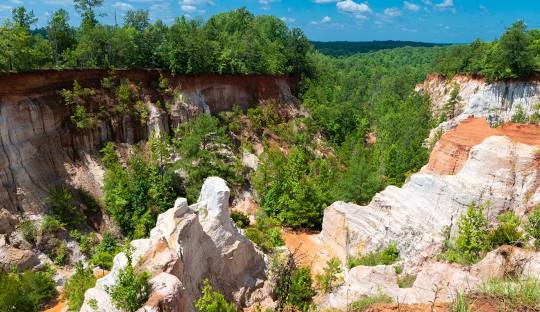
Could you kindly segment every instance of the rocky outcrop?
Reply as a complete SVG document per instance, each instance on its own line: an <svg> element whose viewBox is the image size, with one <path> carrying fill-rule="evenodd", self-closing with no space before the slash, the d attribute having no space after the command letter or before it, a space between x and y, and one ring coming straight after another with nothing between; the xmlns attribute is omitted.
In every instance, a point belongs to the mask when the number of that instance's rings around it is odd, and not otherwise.
<svg viewBox="0 0 540 312"><path fill-rule="evenodd" d="M94 156L106 141L132 144L147 138L151 131L166 131L202 112L213 114L230 109L236 104L246 108L268 99L290 100L297 84L297 78L286 76L266 76L262 75L244 76L201 75L195 76L167 76L170 88L178 91L175 95L169 94L171 106L166 112L156 104L160 96L157 85L160 75L158 71L133 70L115 72L118 79L127 78L132 82L132 88L138 90L149 113L148 121L144 123L129 116L113 116L106 120L100 120L96 126L89 130L79 131L72 126L68 110L57 93L61 88L71 88L75 79L83 86L97 89L99 103L114 106L114 100L101 89L100 80L110 74L104 70L64 71L46 71L4 74L0 75L0 233L13 230L11 219L26 215L41 215L45 208L44 201L49 185L69 184L75 187L83 187L94 195L100 197L103 172Z"/></svg>
<svg viewBox="0 0 540 312"><path fill-rule="evenodd" d="M352 269L347 273L346 283L324 299L321 305L328 307L345 309L350 302L366 296L374 296L380 294L385 294L392 298L395 302L404 304L428 303L433 301L444 302L452 302L457 293L467 293L477 290L482 283L494 278L502 278L508 276L519 276L524 279L529 278L537 279L540 272L540 253L509 246L502 246L486 255L482 261L471 267L464 267L454 264L434 262L426 263L418 274L414 283L410 288L399 288L394 267L381 265L373 267L359 266Z"/></svg>
<svg viewBox="0 0 540 312"><path fill-rule="evenodd" d="M428 173L442 175L450 175L458 173L462 168L469 156L470 150L490 136L505 136L511 139L513 142L540 146L540 125L504 124L496 128L491 128L484 118L468 118L460 122L456 128L444 134L438 141L431 152L429 162L422 170L423 173Z"/></svg>
<svg viewBox="0 0 540 312"><path fill-rule="evenodd" d="M444 108L451 96L452 91L457 87L459 90L459 100L454 108L454 118L443 123L438 127L446 131L456 126L461 121L471 116L478 117L484 117L492 125L510 121L517 111L521 108L526 115L529 116L535 113L539 113L538 103L540 103L540 81L533 80L527 81L511 80L513 81L505 81L489 82L482 78L461 75L457 75L453 78L449 79L436 75L430 75L423 84L417 86L416 90L423 92L431 97L432 105L432 110L436 117Z"/></svg>
<svg viewBox="0 0 540 312"><path fill-rule="evenodd" d="M153 290L149 300L141 311L194 311L194 302L200 295L200 290L204 279L208 278L211 284L229 300L240 306L251 305L251 293L264 285L266 267L263 254L257 250L251 242L239 233L229 216L229 189L221 178L208 178L204 183L198 203L188 207L186 199L181 198L177 200L174 207L159 216L156 226L152 231L149 239L136 240L131 243L133 250L133 264L137 270L150 272L153 276L152 280ZM89 302L93 299L97 300L99 311L116 311L106 291L107 287L115 284L119 272L128 262L125 253L120 253L115 258L111 273L97 282L95 287L87 291L84 304L81 311L94 312Z"/></svg>
<svg viewBox="0 0 540 312"><path fill-rule="evenodd" d="M414 174L401 188L390 186L375 196L369 205L363 206L338 201L325 210L321 240L344 261L348 257L377 249L395 240L407 267L418 268L423 262L432 257L438 252L444 238L442 233L444 227L451 225L454 229L458 218L465 210L470 203L482 204L489 201L488 216L491 220L503 211L511 210L522 216L540 200L540 168L538 161L537 147L515 142L508 137L492 136L471 149L468 159L457 175L438 175L423 173Z"/></svg>

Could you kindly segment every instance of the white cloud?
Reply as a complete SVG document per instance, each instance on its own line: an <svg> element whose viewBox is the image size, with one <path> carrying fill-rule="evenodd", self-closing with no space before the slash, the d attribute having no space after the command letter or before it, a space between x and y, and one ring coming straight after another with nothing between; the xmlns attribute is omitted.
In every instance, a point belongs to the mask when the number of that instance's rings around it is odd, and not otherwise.
<svg viewBox="0 0 540 312"><path fill-rule="evenodd" d="M442 3L436 4L436 7L442 9L451 8L455 5L454 4L453 0L444 0Z"/></svg>
<svg viewBox="0 0 540 312"><path fill-rule="evenodd" d="M278 2L281 0L258 0L259 4L263 5L261 7L262 10L269 10L271 9L271 5L269 5L273 2Z"/></svg>
<svg viewBox="0 0 540 312"><path fill-rule="evenodd" d="M402 13L399 9L395 8L387 8L384 11L384 15L387 17L391 17L389 18L400 16Z"/></svg>
<svg viewBox="0 0 540 312"><path fill-rule="evenodd" d="M23 1L19 0L10 0L8 1L14 4L20 5L23 4Z"/></svg>
<svg viewBox="0 0 540 312"><path fill-rule="evenodd" d="M183 12L190 13L203 13L206 11L200 7L207 5L212 5L215 3L211 0L180 0L179 3Z"/></svg>
<svg viewBox="0 0 540 312"><path fill-rule="evenodd" d="M132 5L124 2L116 2L111 6L113 7L120 10L125 11L132 10L135 8Z"/></svg>
<svg viewBox="0 0 540 312"><path fill-rule="evenodd" d="M314 2L319 4L332 3L338 2L341 0L314 0Z"/></svg>
<svg viewBox="0 0 540 312"><path fill-rule="evenodd" d="M371 12L371 10L368 5L367 3L357 3L351 0L345 0L337 3L336 4L337 8L341 11L349 13L359 14L363 14Z"/></svg>
<svg viewBox="0 0 540 312"><path fill-rule="evenodd" d="M419 5L406 1L404 1L404 8L407 10L415 12L419 11L420 7Z"/></svg>
<svg viewBox="0 0 540 312"><path fill-rule="evenodd" d="M332 21L331 17L327 16L325 16L319 21L312 21L311 24L315 25L326 24Z"/></svg>
<svg viewBox="0 0 540 312"><path fill-rule="evenodd" d="M284 22L288 23L292 23L296 22L296 19L295 18L287 17L281 17L281 20Z"/></svg>

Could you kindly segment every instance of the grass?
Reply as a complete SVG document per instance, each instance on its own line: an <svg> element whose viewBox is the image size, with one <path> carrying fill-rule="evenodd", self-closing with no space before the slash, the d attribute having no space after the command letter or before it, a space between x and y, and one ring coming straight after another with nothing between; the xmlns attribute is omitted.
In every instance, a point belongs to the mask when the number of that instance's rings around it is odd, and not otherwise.
<svg viewBox="0 0 540 312"><path fill-rule="evenodd" d="M468 302L467 301L466 295L462 293L458 293L455 299L451 305L450 307L450 311L453 312L473 312L472 308Z"/></svg>
<svg viewBox="0 0 540 312"><path fill-rule="evenodd" d="M349 257L347 261L349 269L361 265L366 266L389 265L393 264L398 260L399 256L399 251L395 242L392 242L386 247L380 251L376 252L372 252L360 257Z"/></svg>
<svg viewBox="0 0 540 312"><path fill-rule="evenodd" d="M363 311L370 307L372 305L378 303L391 303L393 302L392 298L385 294L380 293L375 296L365 297L351 303L350 307L351 311Z"/></svg>

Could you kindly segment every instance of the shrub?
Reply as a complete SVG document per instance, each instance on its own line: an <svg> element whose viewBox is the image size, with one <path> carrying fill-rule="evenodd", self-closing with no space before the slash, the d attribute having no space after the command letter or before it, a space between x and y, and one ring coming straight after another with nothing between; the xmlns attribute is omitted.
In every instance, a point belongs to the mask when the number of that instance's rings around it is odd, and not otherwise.
<svg viewBox="0 0 540 312"><path fill-rule="evenodd" d="M63 241L57 241L59 242L55 244L55 246L50 253L49 257L50 256L55 264L59 265L63 265L67 263L68 261L68 257L66 243Z"/></svg>
<svg viewBox="0 0 540 312"><path fill-rule="evenodd" d="M121 249L118 245L114 236L110 232L106 231L103 235L102 239L96 247L95 246L94 254L90 260L90 264L109 270L112 266L114 257Z"/></svg>
<svg viewBox="0 0 540 312"><path fill-rule="evenodd" d="M64 287L64 295L68 302L69 311L79 311L83 303L86 290L95 286L96 278L90 268L84 268L81 262L76 263L76 271L74 275L68 280Z"/></svg>
<svg viewBox="0 0 540 312"><path fill-rule="evenodd" d="M44 234L56 235L59 231L64 229L64 224L57 219L56 217L50 216L45 216L41 225L41 232Z"/></svg>
<svg viewBox="0 0 540 312"><path fill-rule="evenodd" d="M330 292L342 282L341 277L338 275L342 272L338 258L333 258L328 260L327 264L322 274L317 274L315 278L317 282L318 288L325 294Z"/></svg>
<svg viewBox="0 0 540 312"><path fill-rule="evenodd" d="M514 123L523 123L521 124L527 123L528 119L527 115L526 114L521 105L518 105L514 114L511 118L511 121Z"/></svg>
<svg viewBox="0 0 540 312"><path fill-rule="evenodd" d="M273 248L285 245L281 235L281 229L279 221L271 217L264 215L264 213L260 213L257 217L255 226L250 227L245 230L245 236L253 242L258 246L266 253L270 252Z"/></svg>
<svg viewBox="0 0 540 312"><path fill-rule="evenodd" d="M520 222L518 218L514 212L506 212L496 217L499 222L497 227L489 231L487 238L488 242L487 243L490 248L493 249L499 246L508 245L521 246L523 242L523 234L519 228Z"/></svg>
<svg viewBox="0 0 540 312"><path fill-rule="evenodd" d="M134 312L140 308L148 300L151 290L151 285L149 281L150 277L150 273L144 272L138 273L134 271L132 264L131 248L127 247L126 250L126 254L128 261L125 267L118 272L117 284L107 288L107 292L111 297L114 306L118 309L130 312Z"/></svg>
<svg viewBox="0 0 540 312"><path fill-rule="evenodd" d="M52 277L54 272L36 272L28 271L21 273L12 272L7 273L0 270L0 311L37 311L56 296L56 292L55 283Z"/></svg>
<svg viewBox="0 0 540 312"><path fill-rule="evenodd" d="M312 281L310 272L309 268L304 267L294 270L291 276L291 280L289 288L289 294L287 299L287 303L303 311L307 311L311 303L312 299L315 294L312 288Z"/></svg>
<svg viewBox="0 0 540 312"><path fill-rule="evenodd" d="M287 308L291 308L299 309L303 311L307 311L310 305L312 298L315 294L312 288L312 282L309 268L297 268L293 253L277 253L272 255L270 265L270 275L273 279L274 292L277 304L276 311L282 311Z"/></svg>
<svg viewBox="0 0 540 312"><path fill-rule="evenodd" d="M237 311L236 307L232 304L226 301L223 295L213 289L207 279L204 282L201 297L196 301L195 306L198 312L235 312Z"/></svg>
<svg viewBox="0 0 540 312"><path fill-rule="evenodd" d="M406 274L404 275L400 275L397 280L399 288L411 288L414 283L416 279L416 275Z"/></svg>
<svg viewBox="0 0 540 312"><path fill-rule="evenodd" d="M242 212L236 211L232 211L230 216L231 216L232 221L233 220L237 227L244 229L250 225L250 221L248 215Z"/></svg>
<svg viewBox="0 0 540 312"><path fill-rule="evenodd" d="M527 223L525 225L525 229L527 233L530 237L534 238L534 243L535 247L539 248L540 246L540 205L537 205L530 214L529 214Z"/></svg>
<svg viewBox="0 0 540 312"><path fill-rule="evenodd" d="M71 192L65 187L50 187L48 191L48 196L46 200L46 203L51 212L51 214L61 222L68 225L73 226L77 226L81 224L84 220L78 208L75 204Z"/></svg>
<svg viewBox="0 0 540 312"><path fill-rule="evenodd" d="M87 233L89 234L82 235L76 230L74 230L70 232L70 236L79 243L80 251L86 255L90 255L93 254L95 249L99 242L95 233L93 232Z"/></svg>
<svg viewBox="0 0 540 312"><path fill-rule="evenodd" d="M378 252L372 252L360 257L350 257L348 260L348 267L351 268L361 265L365 266L390 265L396 262L399 257L399 251L395 242L391 242L387 247Z"/></svg>
<svg viewBox="0 0 540 312"><path fill-rule="evenodd" d="M22 220L18 225L18 229L20 230L23 237L26 241L32 244L36 242L37 231L36 227L32 221L28 220Z"/></svg>
<svg viewBox="0 0 540 312"><path fill-rule="evenodd" d="M481 252L485 250L488 242L487 238L488 226L484 211L486 204L478 206L471 204L465 213L461 215L458 221L458 234L455 241L447 240L445 243L445 248L446 250L442 256L450 262L454 262L467 265L475 263L479 259Z"/></svg>
<svg viewBox="0 0 540 312"><path fill-rule="evenodd" d="M392 303L392 298L385 294L380 293L382 294L378 294L375 296L365 297L355 301L351 303L350 307L352 311L362 311L366 309L372 305L378 303Z"/></svg>

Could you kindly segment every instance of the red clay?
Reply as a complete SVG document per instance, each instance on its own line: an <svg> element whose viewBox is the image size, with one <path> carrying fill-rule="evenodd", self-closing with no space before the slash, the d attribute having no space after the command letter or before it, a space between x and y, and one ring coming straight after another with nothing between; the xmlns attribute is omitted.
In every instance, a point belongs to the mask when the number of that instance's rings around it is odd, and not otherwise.
<svg viewBox="0 0 540 312"><path fill-rule="evenodd" d="M460 171L468 157L472 147L479 144L487 138L491 136L507 136L515 142L523 143L523 144L540 146L540 126L536 125L510 124L505 124L495 128L490 127L485 119L481 118L470 118L463 121L454 129L444 134L439 141L432 152L428 164L422 172L443 175L453 175Z"/></svg>

